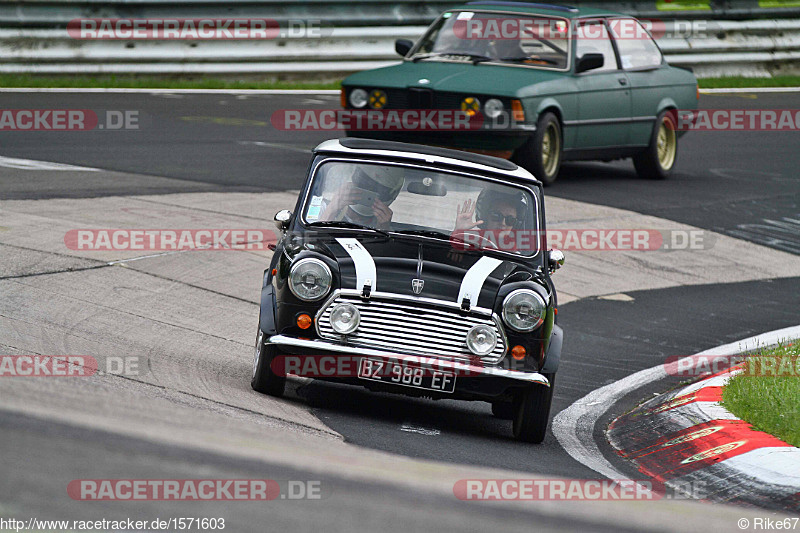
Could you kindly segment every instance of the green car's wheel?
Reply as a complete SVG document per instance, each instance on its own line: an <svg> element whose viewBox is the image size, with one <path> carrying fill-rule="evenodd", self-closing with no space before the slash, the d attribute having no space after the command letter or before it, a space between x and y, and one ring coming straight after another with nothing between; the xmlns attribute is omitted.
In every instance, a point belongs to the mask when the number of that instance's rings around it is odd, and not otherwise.
<svg viewBox="0 0 800 533"><path fill-rule="evenodd" d="M544 440L550 416L550 410L555 379L555 375L546 375L550 381L550 386L538 385L533 385L518 396L515 402L516 411L513 421L513 435L518 440L533 443L540 443Z"/></svg>
<svg viewBox="0 0 800 533"><path fill-rule="evenodd" d="M259 327L256 341L251 386L255 391L277 397L283 396L285 390L286 378L275 374L272 370L271 365L277 353L277 348L273 345L265 343L264 334Z"/></svg>
<svg viewBox="0 0 800 533"><path fill-rule="evenodd" d="M677 157L678 145L677 129L674 119L674 115L664 110L657 118L651 138L650 145L643 151L632 158L637 172L641 177L660 180L668 177L672 172Z"/></svg>
<svg viewBox="0 0 800 533"><path fill-rule="evenodd" d="M529 171L539 180L546 185L552 184L557 178L561 163L563 146L561 126L556 115L550 111L541 115L537 123L537 130L529 140L515 152L513 160Z"/></svg>

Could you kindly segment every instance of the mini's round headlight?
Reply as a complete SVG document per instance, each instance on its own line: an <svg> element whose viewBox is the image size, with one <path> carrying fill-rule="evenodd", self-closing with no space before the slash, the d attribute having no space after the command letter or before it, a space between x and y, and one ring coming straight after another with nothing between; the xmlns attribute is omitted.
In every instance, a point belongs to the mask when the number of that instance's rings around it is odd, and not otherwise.
<svg viewBox="0 0 800 533"><path fill-rule="evenodd" d="M485 325L476 325L470 329L467 334L466 343L470 351L476 355L483 356L492 352L495 348L497 344L497 336L496 332L492 327Z"/></svg>
<svg viewBox="0 0 800 533"><path fill-rule="evenodd" d="M370 108L375 109L383 109L386 105L388 101L388 97L385 91L379 89L375 89L370 92L368 101Z"/></svg>
<svg viewBox="0 0 800 533"><path fill-rule="evenodd" d="M526 289L519 289L510 293L505 299L503 303L503 319L506 324L513 329L520 332L528 332L533 330L542 324L547 311L546 303L538 293L532 290Z"/></svg>
<svg viewBox="0 0 800 533"><path fill-rule="evenodd" d="M494 119L501 115L504 109L503 103L498 99L493 98L486 101L484 105L484 113L490 118Z"/></svg>
<svg viewBox="0 0 800 533"><path fill-rule="evenodd" d="M355 108L359 109L365 107L368 100L368 96L367 92L363 89L358 88L350 91L349 101L351 105Z"/></svg>
<svg viewBox="0 0 800 533"><path fill-rule="evenodd" d="M346 303L335 306L331 313L330 318L331 327L339 334L347 334L351 333L357 329L360 323L360 313L354 305Z"/></svg>
<svg viewBox="0 0 800 533"><path fill-rule="evenodd" d="M292 293L298 298L305 301L312 301L319 300L327 294L332 284L332 275L330 269L323 261L313 258L306 258L298 261L291 267L289 278L289 287Z"/></svg>

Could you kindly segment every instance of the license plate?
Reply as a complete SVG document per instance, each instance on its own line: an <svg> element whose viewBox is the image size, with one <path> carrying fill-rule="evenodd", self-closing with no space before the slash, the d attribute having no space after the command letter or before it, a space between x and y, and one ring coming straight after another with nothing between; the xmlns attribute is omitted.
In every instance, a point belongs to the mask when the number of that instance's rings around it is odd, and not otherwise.
<svg viewBox="0 0 800 533"><path fill-rule="evenodd" d="M427 390L450 393L454 393L456 377L453 373L441 371L401 362L366 358L362 358L359 367L358 377L362 379L377 381Z"/></svg>

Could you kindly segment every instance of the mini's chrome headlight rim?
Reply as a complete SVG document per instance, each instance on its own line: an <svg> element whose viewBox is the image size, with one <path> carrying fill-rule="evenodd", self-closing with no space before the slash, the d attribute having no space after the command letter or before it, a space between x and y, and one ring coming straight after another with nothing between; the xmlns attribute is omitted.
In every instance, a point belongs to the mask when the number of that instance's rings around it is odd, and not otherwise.
<svg viewBox="0 0 800 533"><path fill-rule="evenodd" d="M356 306L350 303L340 303L333 307L330 314L329 320L331 328L337 333L342 335L346 335L354 333L360 325L360 311ZM353 317L352 321L348 327L343 329L338 329L335 315L339 312L345 310L350 311Z"/></svg>
<svg viewBox="0 0 800 533"><path fill-rule="evenodd" d="M543 297L537 292L531 289L516 289L507 295L504 299L502 307L502 314L503 322L510 328L515 331L525 333L533 331L542 325L547 313L547 303ZM537 318L536 322L525 326L520 326L511 315L510 304L512 299L520 295L524 295L531 296L538 306Z"/></svg>
<svg viewBox="0 0 800 533"><path fill-rule="evenodd" d="M479 324L474 326L468 331L465 342L469 351L478 356L485 356L491 354L496 349L498 341L498 334L492 327L486 324ZM492 341L489 348L484 350L478 350L471 344L470 340L473 332L480 329L483 330L492 337Z"/></svg>
<svg viewBox="0 0 800 533"><path fill-rule="evenodd" d="M366 90L360 88L356 88L351 91L348 97L348 101L353 108L357 109L361 109L367 106L368 100L368 94Z"/></svg>
<svg viewBox="0 0 800 533"><path fill-rule="evenodd" d="M489 118L494 119L498 117L503 113L505 109L504 105L502 101L496 98L491 98L484 103L483 107L485 115Z"/></svg>
<svg viewBox="0 0 800 533"><path fill-rule="evenodd" d="M320 300L329 294L332 286L332 273L329 266L323 261L319 259L307 257L297 261L291 266L288 279L289 288L293 295L299 299L306 302L312 302ZM299 293L295 287L294 278L297 272L300 267L309 264L314 264L322 267L324 274L324 280L326 285L319 295L311 297Z"/></svg>

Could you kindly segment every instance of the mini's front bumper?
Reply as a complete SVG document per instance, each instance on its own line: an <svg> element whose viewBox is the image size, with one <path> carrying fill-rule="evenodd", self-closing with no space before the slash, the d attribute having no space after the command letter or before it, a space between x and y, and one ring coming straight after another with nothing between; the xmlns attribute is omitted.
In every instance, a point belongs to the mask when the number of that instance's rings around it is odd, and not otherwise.
<svg viewBox="0 0 800 533"><path fill-rule="evenodd" d="M378 358L385 360L405 362L413 364L418 363L423 359L432 359L420 355L392 353L381 350L331 343L326 341L296 338L283 335L275 335L268 338L267 343L291 351L321 353L327 354L336 353L359 356L366 356ZM478 378L501 378L514 381L516 385L535 384L551 386L547 377L537 372L529 372L502 368L497 366L484 366L472 364L465 362L436 358L436 368L444 370L450 370L455 373L470 376L471 380Z"/></svg>

